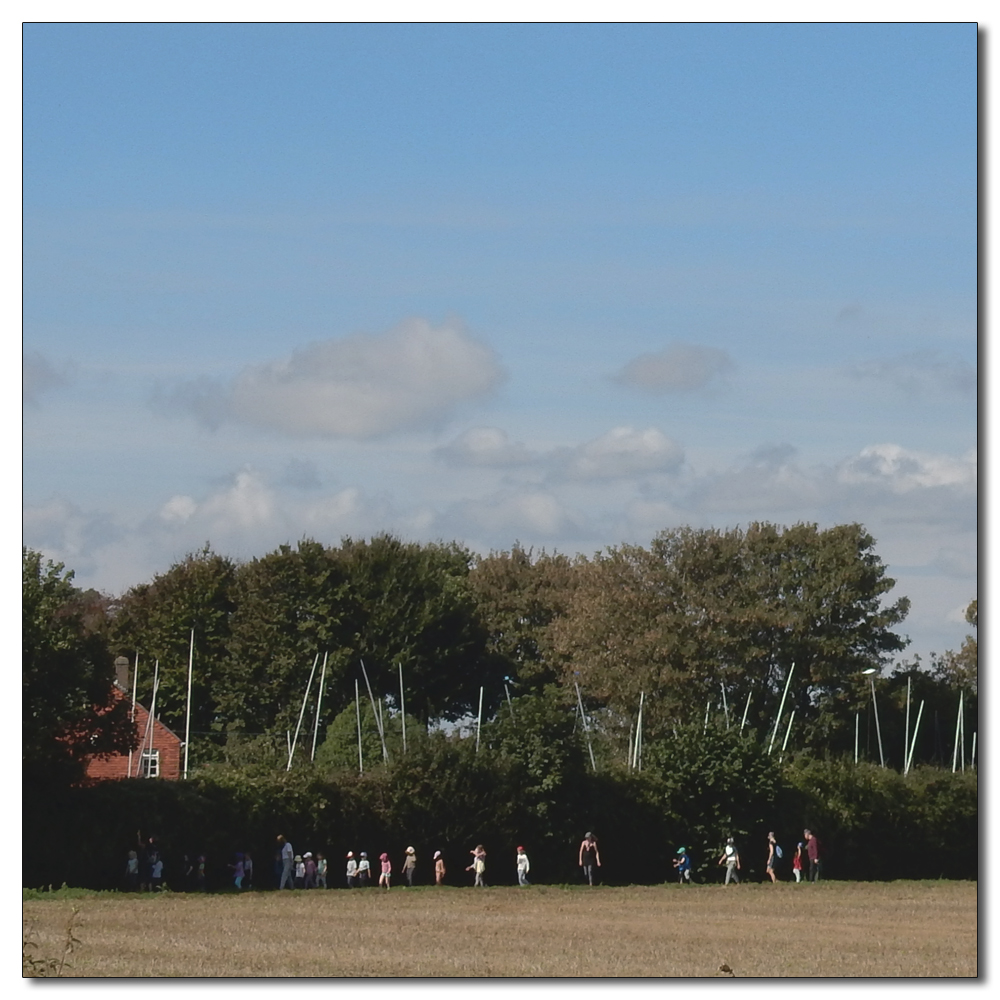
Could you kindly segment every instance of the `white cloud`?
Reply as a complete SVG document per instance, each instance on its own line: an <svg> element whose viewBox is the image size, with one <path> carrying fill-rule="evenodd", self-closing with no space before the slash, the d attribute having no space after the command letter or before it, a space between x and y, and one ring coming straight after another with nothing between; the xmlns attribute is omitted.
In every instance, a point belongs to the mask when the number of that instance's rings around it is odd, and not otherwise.
<svg viewBox="0 0 1000 1000"><path fill-rule="evenodd" d="M643 354L628 362L614 377L615 381L655 394L689 391L704 387L715 377L735 367L728 353L717 348L675 342L660 352Z"/></svg>
<svg viewBox="0 0 1000 1000"><path fill-rule="evenodd" d="M448 445L438 449L436 453L450 464L458 466L475 466L496 468L527 464L538 457L520 442L512 442L505 431L494 427L475 427L464 432Z"/></svg>
<svg viewBox="0 0 1000 1000"><path fill-rule="evenodd" d="M683 449L659 430L651 427L641 431L630 427L616 427L600 437L572 449L560 449L553 454L557 465L555 476L575 480L598 480L621 479L651 474L677 472L684 459Z"/></svg>
<svg viewBox="0 0 1000 1000"><path fill-rule="evenodd" d="M977 482L977 460L974 451L958 457L911 451L894 444L880 444L866 447L856 456L842 463L838 471L839 482L852 484L867 483L886 487L896 493L904 493L923 488L944 486L966 491L975 491Z"/></svg>
<svg viewBox="0 0 1000 1000"><path fill-rule="evenodd" d="M493 349L471 336L457 320L435 327L421 318L411 318L382 334L363 334L313 343L292 353L289 357L244 369L228 389L211 383L187 383L172 394L173 402L187 408L212 427L227 419L297 437L370 439L406 428L425 427L443 418L460 403L482 397L495 389L506 376Z"/></svg>

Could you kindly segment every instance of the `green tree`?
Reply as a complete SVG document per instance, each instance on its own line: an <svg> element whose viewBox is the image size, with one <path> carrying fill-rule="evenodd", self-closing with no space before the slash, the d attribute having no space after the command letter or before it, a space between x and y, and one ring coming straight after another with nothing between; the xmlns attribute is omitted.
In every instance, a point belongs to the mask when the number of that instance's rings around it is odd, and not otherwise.
<svg viewBox="0 0 1000 1000"><path fill-rule="evenodd" d="M523 691L529 687L539 689L557 678L559 670L549 636L550 627L555 620L565 613L579 577L578 569L587 562L582 557L572 560L563 555L542 551L538 556L516 543L510 551L493 552L476 560L469 575L470 587L478 612L487 632L487 654L496 664L495 671L520 683Z"/></svg>
<svg viewBox="0 0 1000 1000"><path fill-rule="evenodd" d="M232 593L236 568L231 560L213 552L207 544L202 550L188 555L149 583L137 584L112 604L110 611L109 642L115 654L139 660L137 700L150 707L155 665L159 662L159 685L155 711L165 724L182 734L186 723L188 674L191 634L194 629L194 668L192 674L191 731L202 734L221 729L219 694L226 663L234 602Z"/></svg>
<svg viewBox="0 0 1000 1000"><path fill-rule="evenodd" d="M959 689L970 692L974 695L978 695L978 599L972 599L965 612L965 620L977 633L967 635L959 651L954 653L950 651L935 659L934 668L936 674Z"/></svg>
<svg viewBox="0 0 1000 1000"><path fill-rule="evenodd" d="M714 711L725 707L735 711L751 697L750 724L765 728L772 725L788 674L793 673L786 712L796 709L796 725L806 730L827 715L838 718L844 727L849 709L863 697L862 669L881 666L890 653L903 648L907 641L892 630L906 615L910 602L904 597L885 607L883 600L894 584L874 550L874 540L859 524L842 525L822 531L812 523L785 528L754 523L745 530L677 529L658 534L649 549L630 545L615 546L596 556L582 574L566 613L552 624L555 650L562 655L564 684L578 679L588 697L614 710L620 719L635 718L640 692L645 692L644 717L652 726L667 720L674 724L702 716L707 701Z"/></svg>
<svg viewBox="0 0 1000 1000"><path fill-rule="evenodd" d="M138 746L126 701L113 698L113 660L101 632L105 602L96 591L82 591L72 585L73 573L60 564L44 561L40 553L26 548L22 552L22 760L26 787L33 787L38 780L72 780L80 776L86 757L127 753Z"/></svg>

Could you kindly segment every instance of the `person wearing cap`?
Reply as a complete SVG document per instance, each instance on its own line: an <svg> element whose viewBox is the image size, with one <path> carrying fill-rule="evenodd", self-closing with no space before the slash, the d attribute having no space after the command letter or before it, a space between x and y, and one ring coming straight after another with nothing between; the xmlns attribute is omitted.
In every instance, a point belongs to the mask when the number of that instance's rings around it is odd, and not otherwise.
<svg viewBox="0 0 1000 1000"><path fill-rule="evenodd" d="M387 890L390 890L391 870L391 863L386 852L384 852L380 855L381 871L379 882L380 886L384 885Z"/></svg>
<svg viewBox="0 0 1000 1000"><path fill-rule="evenodd" d="M517 846L516 866L518 881L520 886L525 886L529 885L527 875L530 869L530 863L523 846Z"/></svg>
<svg viewBox="0 0 1000 1000"><path fill-rule="evenodd" d="M486 851L481 843L469 851L473 856L473 863L465 869L475 873L474 886L486 887L484 879L485 871L485 863Z"/></svg>
<svg viewBox="0 0 1000 1000"><path fill-rule="evenodd" d="M370 884L370 863L366 852L362 851L360 855L357 874L358 884L359 887L368 887Z"/></svg>
<svg viewBox="0 0 1000 1000"><path fill-rule="evenodd" d="M719 865L726 864L726 872L724 884L728 885L731 880L738 884L740 880L737 873L741 866L739 856L734 842L734 838L730 836L727 840L723 853L718 862Z"/></svg>
<svg viewBox="0 0 1000 1000"><path fill-rule="evenodd" d="M446 872L445 864L440 849L434 852L435 874L435 884L440 887L443 883Z"/></svg>
<svg viewBox="0 0 1000 1000"><path fill-rule="evenodd" d="M589 885L593 886L594 872L595 865L600 868L601 864L596 840L591 832L587 832L580 846L579 853L579 864Z"/></svg>
<svg viewBox="0 0 1000 1000"><path fill-rule="evenodd" d="M328 866L327 860L324 854L317 852L316 861L316 880L317 888L321 887L327 890L328 886L327 878Z"/></svg>
<svg viewBox="0 0 1000 1000"><path fill-rule="evenodd" d="M317 885L316 877L317 873L317 866L313 856L312 852L306 852L303 856L305 870L304 889L315 889Z"/></svg>
<svg viewBox="0 0 1000 1000"><path fill-rule="evenodd" d="M415 850L412 846L408 846L405 852L405 856L403 866L403 871L408 887L412 887L416 864Z"/></svg>
<svg viewBox="0 0 1000 1000"><path fill-rule="evenodd" d="M294 887L298 889L304 888L305 880L305 864L302 855L295 855L295 876Z"/></svg>
<svg viewBox="0 0 1000 1000"><path fill-rule="evenodd" d="M294 887L293 876L293 867L295 855L292 845L287 841L283 834L276 836L280 854L281 872L279 882L279 889L286 888L290 889Z"/></svg>
<svg viewBox="0 0 1000 1000"><path fill-rule="evenodd" d="M673 863L674 866L677 870L680 884L691 883L691 861L685 847L681 846L677 851Z"/></svg>
<svg viewBox="0 0 1000 1000"><path fill-rule="evenodd" d="M354 856L354 852L350 851L347 854L346 875L347 885L350 889L356 887L358 868L358 863Z"/></svg>

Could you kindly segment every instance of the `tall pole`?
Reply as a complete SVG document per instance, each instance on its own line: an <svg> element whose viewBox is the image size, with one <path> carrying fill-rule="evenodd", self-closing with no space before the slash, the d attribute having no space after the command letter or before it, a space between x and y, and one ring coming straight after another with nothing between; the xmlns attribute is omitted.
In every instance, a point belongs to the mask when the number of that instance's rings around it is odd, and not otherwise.
<svg viewBox="0 0 1000 1000"><path fill-rule="evenodd" d="M785 703L795 665L794 660L790 666L787 677L774 728L769 746L768 753L770 754L773 748Z"/></svg>
<svg viewBox="0 0 1000 1000"><path fill-rule="evenodd" d="M478 717L477 718L476 741L476 752L478 753L480 742L480 734L482 717L483 697L484 689L481 685L480 691Z"/></svg>
<svg viewBox="0 0 1000 1000"><path fill-rule="evenodd" d="M962 754L961 758L962 764L962 772L965 773L965 693L963 690L962 695L962 713L961 717L962 721Z"/></svg>
<svg viewBox="0 0 1000 1000"><path fill-rule="evenodd" d="M130 720L134 731L135 719L135 711L139 657L138 651L136 651L135 660L135 666L133 674ZM130 748L129 755L127 776L132 777L132 761L133 753Z"/></svg>
<svg viewBox="0 0 1000 1000"><path fill-rule="evenodd" d="M632 765L635 769L639 767L639 763L641 751L641 737L644 703L644 691L641 691L639 707L636 726L636 731L635 742L633 748L633 756Z"/></svg>
<svg viewBox="0 0 1000 1000"><path fill-rule="evenodd" d="M970 769L975 768L976 741L977 739L977 731L974 729L972 740L970 755Z"/></svg>
<svg viewBox="0 0 1000 1000"><path fill-rule="evenodd" d="M909 747L910 739L910 711L911 689L911 678L907 677L907 694L905 718L904 747L903 746L904 754L903 758L904 764L903 773L906 774L908 770Z"/></svg>
<svg viewBox="0 0 1000 1000"><path fill-rule="evenodd" d="M360 660L366 685L372 706L373 714L380 737L384 760L388 761L388 756L386 744L379 711L375 701L363 659Z"/></svg>
<svg viewBox="0 0 1000 1000"><path fill-rule="evenodd" d="M188 774L188 769L190 734L191 695L192 691L193 663L194 637L194 630L192 627L190 636L189 655L189 664L187 690L186 717L184 751L184 758L183 777L186 781Z"/></svg>
<svg viewBox="0 0 1000 1000"><path fill-rule="evenodd" d="M741 734L745 725L750 704L752 692L752 688L748 693L746 703L744 711L742 718L740 729Z"/></svg>
<svg viewBox="0 0 1000 1000"><path fill-rule="evenodd" d="M593 770L596 774L596 764L592 748L588 722L583 707L581 694L578 682L574 681L578 700L578 705L581 719L585 734L587 739L589 754Z"/></svg>
<svg viewBox="0 0 1000 1000"><path fill-rule="evenodd" d="M319 659L319 655L317 651L304 694L294 736L291 745L286 770L290 770L295 749L310 691L312 682Z"/></svg>
<svg viewBox="0 0 1000 1000"><path fill-rule="evenodd" d="M155 711L159 685L158 674L158 660L155 661L153 690L151 698L151 702L147 720L146 734L144 738L142 752L137 770L137 777L142 768L142 762L147 753L151 756L155 737Z"/></svg>
<svg viewBox="0 0 1000 1000"><path fill-rule="evenodd" d="M406 734L405 707L402 666L401 662L398 664L400 687L400 710L402 725L402 744L403 754L406 755Z"/></svg>
<svg viewBox="0 0 1000 1000"><path fill-rule="evenodd" d="M923 709L924 705L924 701L922 700L919 707L913 733L912 740L909 747L904 770L904 776L909 772L911 765Z"/></svg>
<svg viewBox="0 0 1000 1000"><path fill-rule="evenodd" d="M860 713L856 713L855 737L854 752L854 762L857 766L858 760L859 732L859 723Z"/></svg>
<svg viewBox="0 0 1000 1000"><path fill-rule="evenodd" d="M513 709L508 685L505 680L504 687L507 701L512 721L512 722L516 727L516 720Z"/></svg>
<svg viewBox="0 0 1000 1000"><path fill-rule="evenodd" d="M958 750L964 699L964 692L960 692L960 698L958 712L956 720L956 724L955 739L953 757L953 765L952 770L954 774L957 768Z"/></svg>
<svg viewBox="0 0 1000 1000"><path fill-rule="evenodd" d="M872 700L876 725L877 738L879 749L880 763L882 767L885 767L882 740L881 736L880 723L875 692L873 676L870 677Z"/></svg>
<svg viewBox="0 0 1000 1000"><path fill-rule="evenodd" d="M708 726L711 698L706 703L706 709L705 713L703 730L703 734L707 732L707 724Z"/></svg>
<svg viewBox="0 0 1000 1000"><path fill-rule="evenodd" d="M781 749L781 755L779 755L779 764L785 749L786 749L796 710L794 708L790 715L788 725L783 743Z"/></svg>
<svg viewBox="0 0 1000 1000"><path fill-rule="evenodd" d="M628 736L627 750L626 763L628 768L631 769L633 765L632 756L633 758L633 733L634 723L630 720Z"/></svg>
<svg viewBox="0 0 1000 1000"><path fill-rule="evenodd" d="M359 694L359 688L357 679L355 679L356 703L357 725L358 746L359 768L359 774L363 774L362 740L361 733L360 701Z"/></svg>
<svg viewBox="0 0 1000 1000"><path fill-rule="evenodd" d="M315 757L319 725L321 707L328 656L328 650L324 655L317 698L316 713L314 724L314 729L310 760L313 761Z"/></svg>
<svg viewBox="0 0 1000 1000"><path fill-rule="evenodd" d="M724 715L727 730L730 728L727 701L724 683L720 680L720 685L722 692L722 696Z"/></svg>

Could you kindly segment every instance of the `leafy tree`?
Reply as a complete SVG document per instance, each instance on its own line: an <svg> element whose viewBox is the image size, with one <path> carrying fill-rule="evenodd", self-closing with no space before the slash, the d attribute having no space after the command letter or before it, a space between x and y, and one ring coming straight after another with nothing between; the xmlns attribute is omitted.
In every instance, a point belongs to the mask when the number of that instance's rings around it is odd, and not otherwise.
<svg viewBox="0 0 1000 1000"><path fill-rule="evenodd" d="M137 698L148 708L151 703L155 665L159 662L159 686L155 710L164 723L183 735L186 720L188 673L191 633L194 629L194 669L192 674L191 727L196 734L220 729L219 698L230 636L230 618L234 609L233 590L236 568L232 560L214 553L207 544L202 550L188 555L148 583L135 586L110 606L109 642L115 654L139 659Z"/></svg>
<svg viewBox="0 0 1000 1000"><path fill-rule="evenodd" d="M935 673L956 688L978 695L978 645L977 634L969 634L958 652L948 652L934 662ZM966 622L978 632L978 599L973 599L968 606L965 613Z"/></svg>
<svg viewBox="0 0 1000 1000"><path fill-rule="evenodd" d="M477 614L469 585L470 552L456 544L410 544L383 533L368 541L345 539L336 555L350 581L347 642L356 658L353 669L356 678L362 658L376 697L399 691L398 667L403 668L406 709L426 723L433 719L456 719L476 710L480 685L487 687L493 705L498 699L502 673L485 656L486 633ZM353 697L352 689L346 691L345 701Z"/></svg>
<svg viewBox="0 0 1000 1000"><path fill-rule="evenodd" d="M104 614L103 598L94 591L82 591L72 585L73 573L60 564L42 560L41 554L25 547L22 552L22 762L27 787L33 787L38 780L72 780L80 776L86 757L127 753L137 747L136 731L129 718L129 704L113 697L113 660L100 630Z"/></svg>
<svg viewBox="0 0 1000 1000"><path fill-rule="evenodd" d="M806 730L827 714L840 718L844 726L849 709L863 697L863 668L879 668L889 654L903 648L907 641L892 630L908 613L906 597L883 607L884 597L894 584L874 550L874 540L859 524L843 525L821 531L812 523L784 529L770 524L751 524L745 531L683 528L660 533L648 549L630 545L611 547L584 568L566 614L552 624L553 646L562 659L564 684L579 680L588 697L634 719L641 691L645 693L644 717L652 724L665 719L677 723L700 716L706 703L735 708L752 699L751 724L765 729L772 724L789 672L792 676L786 711L796 710L797 725Z"/></svg>
<svg viewBox="0 0 1000 1000"><path fill-rule="evenodd" d="M233 609L228 651L217 696L220 714L228 729L250 733L275 732L282 734L295 728L313 665L327 656L322 719L329 720L347 704L345 676L353 656L349 633L349 582L342 562L315 540L300 540L295 549L288 545L238 566L232 590ZM309 701L315 703L321 671L317 665Z"/></svg>
<svg viewBox="0 0 1000 1000"><path fill-rule="evenodd" d="M478 612L487 630L487 653L497 664L503 675L519 682L524 690L528 686L538 689L557 678L558 671L548 634L551 623L565 613L578 579L578 568L587 561L580 556L574 561L563 555L542 552L537 556L516 543L510 551L493 552L476 560L469 575L469 581Z"/></svg>

